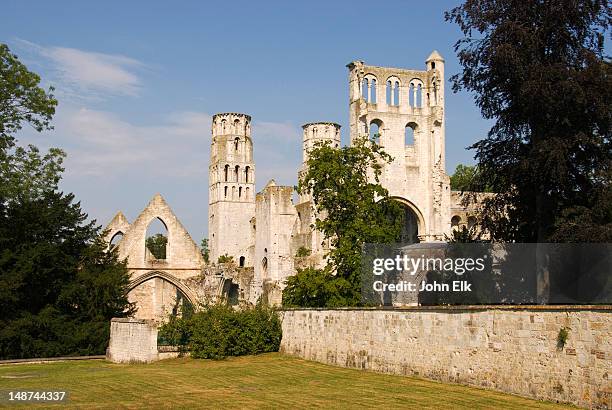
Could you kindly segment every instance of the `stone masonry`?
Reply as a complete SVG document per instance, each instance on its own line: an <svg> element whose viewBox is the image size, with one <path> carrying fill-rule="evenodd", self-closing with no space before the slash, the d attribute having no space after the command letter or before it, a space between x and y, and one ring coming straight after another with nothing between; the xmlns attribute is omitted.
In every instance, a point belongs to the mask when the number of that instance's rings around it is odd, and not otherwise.
<svg viewBox="0 0 612 410"><path fill-rule="evenodd" d="M132 281L129 299L137 304L137 318L161 320L186 302L196 305L204 300L235 297L253 303L260 298L272 304L279 304L286 278L296 273L298 268L324 266L329 244L312 226L317 216L310 195L299 195L294 204L292 186L279 186L271 179L259 194L255 192L254 137L251 132L251 117L245 113L219 113L212 117L209 178L208 229L211 266L206 266L198 248L161 195L156 195L132 224L119 212L107 226L109 243L119 235L124 237L116 243L121 258L127 258ZM461 193L450 191L449 178L445 170L444 60L435 50L425 61L425 70L417 70L372 66L355 60L348 65L350 141L363 136L375 139L395 160L384 167L381 183L404 208L406 222L402 234L403 243L442 241L454 229L475 224L473 208L468 209L461 204ZM310 151L320 141L338 149L341 143L341 126L333 122L312 122L303 125L302 164L297 171L298 177L305 172ZM145 247L147 226L158 218L168 230L168 241L165 260L156 259ZM226 255L234 260L229 265L218 266L219 257Z"/></svg>
<svg viewBox="0 0 612 410"><path fill-rule="evenodd" d="M612 311L610 306L533 306L492 307L461 307L417 308L401 310L291 310L283 312L281 351L307 359L340 366L404 375L415 375L447 382L453 382L492 389L537 399L566 402L586 407L612 408ZM568 337L564 345L557 341L561 328L567 329Z"/></svg>

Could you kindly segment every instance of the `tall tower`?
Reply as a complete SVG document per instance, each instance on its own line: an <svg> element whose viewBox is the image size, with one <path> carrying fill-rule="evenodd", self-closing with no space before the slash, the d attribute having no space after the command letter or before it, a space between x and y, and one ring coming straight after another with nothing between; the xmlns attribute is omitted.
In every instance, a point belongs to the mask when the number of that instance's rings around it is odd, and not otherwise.
<svg viewBox="0 0 612 410"><path fill-rule="evenodd" d="M425 61L425 70L419 70L370 66L361 61L354 61L347 65L349 72L349 113L351 142L360 137L374 138L394 160L385 166L381 178L381 183L395 199L405 206L406 220L402 239L406 242L444 240L444 234L450 231L450 194L449 179L445 171L444 65L444 58L435 50Z"/></svg>
<svg viewBox="0 0 612 410"><path fill-rule="evenodd" d="M241 266L252 266L254 247L254 231L251 220L255 215L255 165L253 159L253 146L251 136L251 117L245 114L235 113L222 113L212 116L212 139L209 170L209 236L210 260L215 263L220 255L226 254L233 257L234 261Z"/></svg>
<svg viewBox="0 0 612 410"><path fill-rule="evenodd" d="M302 125L303 131L303 144L302 148L303 154L303 162L298 174L298 178L300 178L306 170L307 166L306 164L309 158L309 152L315 147L317 143L322 143L327 142L331 147L336 148L340 147L340 142L341 138L340 131L341 126L339 124L331 122L316 122ZM300 194L298 203L301 203L310 200L309 196Z"/></svg>
<svg viewBox="0 0 612 410"><path fill-rule="evenodd" d="M303 234L302 245L311 250L312 254L322 256L328 248L328 243L324 243L324 237L320 231L311 229L315 222L317 215L311 196L308 194L299 193L298 202L296 209L298 216L298 232ZM331 148L339 148L341 143L340 125L332 122L317 122L315 123L308 123L303 125L303 162L298 174L298 178L301 178L307 170L307 163L311 150L316 147L317 143L328 143ZM319 267L324 266L324 259L319 260Z"/></svg>

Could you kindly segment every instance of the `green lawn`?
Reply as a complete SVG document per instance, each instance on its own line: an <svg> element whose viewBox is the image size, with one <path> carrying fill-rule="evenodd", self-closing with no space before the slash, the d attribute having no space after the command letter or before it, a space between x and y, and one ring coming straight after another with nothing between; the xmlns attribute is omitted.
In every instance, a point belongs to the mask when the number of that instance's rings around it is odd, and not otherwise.
<svg viewBox="0 0 612 410"><path fill-rule="evenodd" d="M198 407L221 408L309 408L313 407L332 408L378 407L431 409L450 408L483 409L507 409L564 408L555 404L539 402L490 391L408 377L394 376L329 366L274 353L257 356L233 358L221 361L182 359L167 360L146 365L122 365L99 361L78 361L38 364L0 365L0 390L25 389L68 390L70 395L68 404L74 407L123 408L189 408ZM11 408L20 407L10 403Z"/></svg>

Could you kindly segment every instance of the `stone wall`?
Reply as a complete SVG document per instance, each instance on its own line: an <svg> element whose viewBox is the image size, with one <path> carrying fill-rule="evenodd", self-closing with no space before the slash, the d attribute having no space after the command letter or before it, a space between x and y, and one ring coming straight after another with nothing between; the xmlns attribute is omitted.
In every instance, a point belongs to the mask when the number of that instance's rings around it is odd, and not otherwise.
<svg viewBox="0 0 612 410"><path fill-rule="evenodd" d="M117 363L133 363L144 362L146 363L158 360L157 337L157 326L155 322L151 320L147 320L130 318L113 318L111 321L109 346L107 349L107 360Z"/></svg>
<svg viewBox="0 0 612 410"><path fill-rule="evenodd" d="M405 375L415 375L447 382L453 382L492 389L538 399L573 403L585 407L612 407L612 306L584 307L533 307L491 307L431 308L418 307L399 310L290 310L283 312L283 336L280 351L304 358L334 365ZM569 332L565 346L558 345L558 335L561 328L567 328Z"/></svg>

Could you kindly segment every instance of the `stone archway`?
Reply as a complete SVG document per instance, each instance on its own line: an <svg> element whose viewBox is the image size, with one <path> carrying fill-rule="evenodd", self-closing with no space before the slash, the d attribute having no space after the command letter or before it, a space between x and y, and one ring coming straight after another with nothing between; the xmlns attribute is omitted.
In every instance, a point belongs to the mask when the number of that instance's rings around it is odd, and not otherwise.
<svg viewBox="0 0 612 410"><path fill-rule="evenodd" d="M419 237L425 232L424 220L420 211L412 202L400 197L392 197L392 199L400 203L404 211L404 223L402 227L400 242L403 244L412 244L420 242Z"/></svg>
<svg viewBox="0 0 612 410"><path fill-rule="evenodd" d="M167 272L161 271L149 271L139 276L131 281L128 289L130 301L136 303L139 310L135 313L137 318L143 318L159 320L163 320L170 314L178 314L181 306L185 308L185 301L193 307L197 306L197 296L190 288L174 276ZM171 285L169 288L167 284Z"/></svg>

